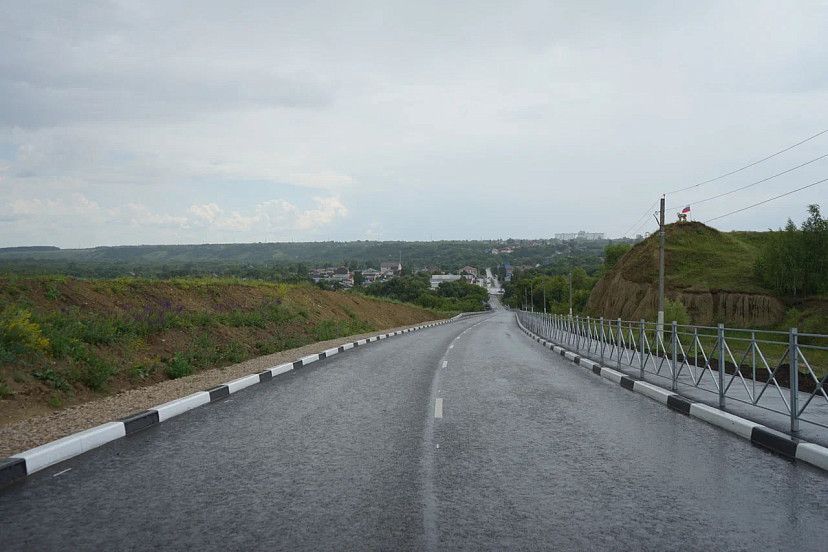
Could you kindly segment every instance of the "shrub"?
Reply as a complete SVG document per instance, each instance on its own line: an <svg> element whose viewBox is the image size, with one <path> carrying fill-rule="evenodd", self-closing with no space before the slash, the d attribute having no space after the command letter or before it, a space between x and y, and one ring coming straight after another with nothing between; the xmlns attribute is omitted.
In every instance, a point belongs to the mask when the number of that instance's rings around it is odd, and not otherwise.
<svg viewBox="0 0 828 552"><path fill-rule="evenodd" d="M99 317L95 316L83 321L82 326L81 340L92 345L113 343L119 338L119 331L113 319L109 317Z"/></svg>
<svg viewBox="0 0 828 552"><path fill-rule="evenodd" d="M164 373L171 379L176 379L190 375L193 373L193 368L189 358L179 352L165 363L168 365L165 368Z"/></svg>
<svg viewBox="0 0 828 552"><path fill-rule="evenodd" d="M8 398L13 397L14 393L10 389L5 381L0 377L0 399Z"/></svg>
<svg viewBox="0 0 828 552"><path fill-rule="evenodd" d="M67 391L71 389L71 386L63 374L56 372L51 368L47 368L33 373L34 377L42 381L51 382L53 389Z"/></svg>
<svg viewBox="0 0 828 552"><path fill-rule="evenodd" d="M144 379L156 373L158 361L154 360L146 361L147 362L138 363L132 366L129 373L130 377L138 379Z"/></svg>
<svg viewBox="0 0 828 552"><path fill-rule="evenodd" d="M665 324L671 324L674 320L680 325L686 325L690 324L690 318L684 305L684 304L679 301L673 301L665 298L664 319Z"/></svg>
<svg viewBox="0 0 828 552"><path fill-rule="evenodd" d="M111 376L118 372L112 365L101 359L93 356L92 358L88 359L81 369L78 379L90 389L94 391L99 391L103 390L106 383Z"/></svg>
<svg viewBox="0 0 828 552"><path fill-rule="evenodd" d="M18 356L33 352L45 352L49 345L49 340L43 336L40 326L31 321L31 313L28 309L15 306L8 306L0 314L0 345L8 352L14 353Z"/></svg>

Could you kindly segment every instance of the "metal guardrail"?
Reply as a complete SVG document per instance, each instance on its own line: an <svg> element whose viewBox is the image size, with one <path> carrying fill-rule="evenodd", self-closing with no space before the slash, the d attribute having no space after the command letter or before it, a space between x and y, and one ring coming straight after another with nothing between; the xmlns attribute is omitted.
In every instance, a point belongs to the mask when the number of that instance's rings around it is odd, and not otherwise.
<svg viewBox="0 0 828 552"><path fill-rule="evenodd" d="M787 332L706 326L680 325L675 322L661 326L643 320L631 321L538 313L518 310L517 315L524 326L535 334L559 345L573 348L577 354L593 358L605 366L628 367L638 370L640 380L648 374L669 380L671 390L676 391L682 385L717 394L719 408L725 408L728 399L767 409L789 417L791 433L798 433L800 421L828 428L828 395L825 390L828 379L828 335L798 333L795 327Z"/></svg>

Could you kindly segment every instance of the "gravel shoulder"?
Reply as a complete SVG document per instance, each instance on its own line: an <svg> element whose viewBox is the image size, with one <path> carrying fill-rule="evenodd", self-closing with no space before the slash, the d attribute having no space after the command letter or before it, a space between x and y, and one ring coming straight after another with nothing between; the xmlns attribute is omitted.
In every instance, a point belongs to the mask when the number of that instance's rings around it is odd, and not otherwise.
<svg viewBox="0 0 828 552"><path fill-rule="evenodd" d="M0 429L0 458L4 458L69 435L149 409L196 392L209 389L247 375L257 373L277 365L361 339L391 332L413 326L409 325L315 343L269 355L255 358L227 367L208 370L179 379L166 381L147 387L128 390L87 403L23 420Z"/></svg>

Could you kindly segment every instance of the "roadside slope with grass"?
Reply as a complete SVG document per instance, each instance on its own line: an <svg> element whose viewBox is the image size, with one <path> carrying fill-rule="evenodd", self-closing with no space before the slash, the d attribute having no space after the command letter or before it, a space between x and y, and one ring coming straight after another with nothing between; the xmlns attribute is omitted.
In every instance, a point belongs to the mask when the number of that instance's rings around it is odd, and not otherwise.
<svg viewBox="0 0 828 552"><path fill-rule="evenodd" d="M61 277L26 278L0 277L0 427L132 389L145 388L215 368L237 364L248 359L294 349L317 342L444 318L443 313L356 295L323 291L309 286L233 280L189 279L158 281L131 278L101 281L83 281Z"/></svg>
<svg viewBox="0 0 828 552"><path fill-rule="evenodd" d="M771 232L722 232L697 222L667 224L665 243L665 295L668 300L682 302L693 324L710 325L720 322L737 327L774 328L790 322L801 327L813 319L817 324L828 310L828 301L819 297L779 297L768 287L755 269L757 261L767 241L773 237ZM636 244L593 288L587 304L587 312L591 315L628 320L653 319L657 308L658 256L658 235L654 234L645 240ZM795 320L788 320L793 313Z"/></svg>

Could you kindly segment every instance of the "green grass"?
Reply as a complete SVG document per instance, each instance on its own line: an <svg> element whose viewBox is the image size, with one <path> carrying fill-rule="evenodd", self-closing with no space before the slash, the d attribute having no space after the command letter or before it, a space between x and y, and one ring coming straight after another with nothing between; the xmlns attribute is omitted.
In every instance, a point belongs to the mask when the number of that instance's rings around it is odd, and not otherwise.
<svg viewBox="0 0 828 552"><path fill-rule="evenodd" d="M96 392L106 392L121 371L134 383L163 374L172 379L183 377L201 370L235 364L255 355L269 354L312 343L376 330L374 326L359 318L352 308L342 306L345 318L311 322L314 313L285 297L289 291L301 288L316 289L310 286L229 279L185 278L159 282L137 278L121 278L81 283L64 277L21 278L11 275L0 280L0 377L0 398L12 397L7 379L27 386L39 381L61 401L83 387ZM148 344L170 331L191 336L191 341L185 350L166 353L167 357L146 359ZM95 305L95 313L78 299L73 286L100 294L119 296ZM209 296L208 302L200 299L192 310L174 302L181 292L170 293L169 285L190 293ZM226 293L228 285L259 289L249 294L258 298L259 304L249 307L249 298L238 302L238 293ZM240 341L226 341L229 332Z"/></svg>
<svg viewBox="0 0 828 552"><path fill-rule="evenodd" d="M195 339L186 352L178 352L164 362L164 372L171 380L187 376L204 369L241 362L249 358L249 354L242 344L234 341L223 346L216 344L208 335L204 334Z"/></svg>
<svg viewBox="0 0 828 552"><path fill-rule="evenodd" d="M357 319L350 319L348 320L327 320L317 324L314 330L314 339L317 341L325 341L347 336L375 331L375 327Z"/></svg>
<svg viewBox="0 0 828 552"><path fill-rule="evenodd" d="M665 283L668 288L678 288L701 291L716 290L751 293L769 293L754 273L754 265L768 234L756 232L721 232L700 223L667 224L665 239ZM651 283L658 280L658 235L654 234L646 240L637 244L616 266L631 281L642 283Z"/></svg>

